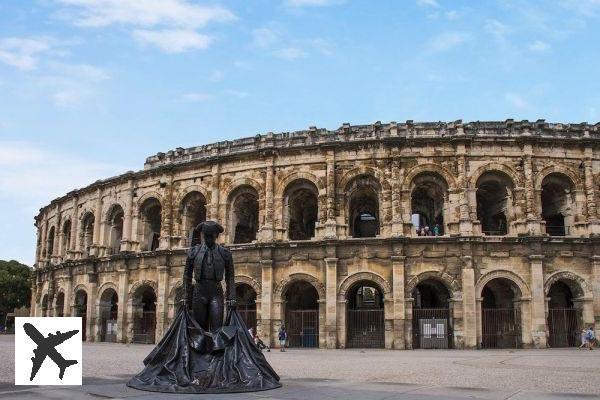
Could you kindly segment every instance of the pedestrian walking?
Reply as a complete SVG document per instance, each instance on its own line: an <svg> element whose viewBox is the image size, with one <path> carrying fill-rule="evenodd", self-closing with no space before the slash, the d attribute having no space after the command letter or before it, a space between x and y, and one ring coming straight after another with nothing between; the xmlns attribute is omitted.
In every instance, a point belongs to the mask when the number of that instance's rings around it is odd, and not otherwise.
<svg viewBox="0 0 600 400"><path fill-rule="evenodd" d="M594 346L596 340L594 331L592 327L589 327L586 334L586 337L589 350L593 350L593 346Z"/></svg>
<svg viewBox="0 0 600 400"><path fill-rule="evenodd" d="M285 328L286 327L282 325L279 330L278 334L278 338L280 343L280 351L283 352L285 351L285 348L287 340L287 332Z"/></svg>
<svg viewBox="0 0 600 400"><path fill-rule="evenodd" d="M580 338L581 342L580 346L577 348L581 349L584 347L588 348L587 347L588 342L587 339L587 330L583 329L580 334Z"/></svg>

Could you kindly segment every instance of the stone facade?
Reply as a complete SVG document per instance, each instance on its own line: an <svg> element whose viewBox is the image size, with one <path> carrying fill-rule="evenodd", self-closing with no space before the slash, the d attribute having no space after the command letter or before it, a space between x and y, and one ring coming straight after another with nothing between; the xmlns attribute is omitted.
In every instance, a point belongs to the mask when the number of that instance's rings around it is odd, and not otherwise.
<svg viewBox="0 0 600 400"><path fill-rule="evenodd" d="M152 335L160 338L174 314L180 290L186 251L192 241L191 228L204 218L220 220L226 230L219 240L233 250L237 281L255 293L256 327L265 342L275 343L276 333L293 304L307 302L310 295L289 291L301 281L316 298L315 339L322 348L349 348L351 309L381 309L382 324L367 325L366 331L381 330L381 346L397 349L417 348L413 316L416 308L445 308L451 331L450 346L457 348L489 347L484 309L515 310L517 347L545 347L553 334L549 325L550 309L574 309L579 327L600 321L600 225L597 205L600 192L600 124L558 124L508 120L504 122L396 123L353 126L346 124L334 131L313 128L300 132L272 134L161 153L148 158L142 170L99 181L50 202L35 219L38 235L31 315L85 315L87 340L110 340L105 320L116 321L115 341L136 341L136 332L148 332L144 324L153 325ZM417 225L438 225L439 236L418 236ZM551 292L562 283L566 304L555 305ZM298 310L312 307L306 304L295 306Z"/></svg>

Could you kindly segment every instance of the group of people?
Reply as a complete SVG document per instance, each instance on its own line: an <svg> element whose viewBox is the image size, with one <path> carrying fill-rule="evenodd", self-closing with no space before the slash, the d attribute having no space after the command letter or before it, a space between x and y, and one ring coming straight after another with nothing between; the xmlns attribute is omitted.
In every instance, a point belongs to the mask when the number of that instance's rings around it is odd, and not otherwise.
<svg viewBox="0 0 600 400"><path fill-rule="evenodd" d="M266 349L270 353L270 347L265 344L260 338L258 332L255 332L254 328L250 327L248 331L258 349L262 351L262 350ZM280 345L280 351L285 353L285 348L287 344L287 332L283 324L278 331L278 338Z"/></svg>
<svg viewBox="0 0 600 400"><path fill-rule="evenodd" d="M588 350L592 350L594 346L598 344L594 331L592 327L587 328L589 329L583 329L581 332L581 344L578 349L585 348L583 347L590 349Z"/></svg>
<svg viewBox="0 0 600 400"><path fill-rule="evenodd" d="M442 234L440 225L436 224L432 229L428 226L418 227L416 230L417 235L420 236L439 236Z"/></svg>

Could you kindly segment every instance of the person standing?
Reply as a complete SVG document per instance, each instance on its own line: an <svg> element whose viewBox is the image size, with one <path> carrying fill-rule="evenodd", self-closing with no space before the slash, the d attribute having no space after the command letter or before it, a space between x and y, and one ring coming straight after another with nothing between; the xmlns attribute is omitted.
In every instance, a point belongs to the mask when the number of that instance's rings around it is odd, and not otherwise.
<svg viewBox="0 0 600 400"><path fill-rule="evenodd" d="M595 343L596 338L595 337L594 331L592 327L589 327L587 331L586 336L587 343L589 350L593 350L593 347Z"/></svg>
<svg viewBox="0 0 600 400"><path fill-rule="evenodd" d="M587 341L587 330L583 329L581 330L580 337L581 343L579 347L579 349L584 348L582 347L587 347L588 342Z"/></svg>
<svg viewBox="0 0 600 400"><path fill-rule="evenodd" d="M280 343L280 351L283 352L285 351L285 348L287 340L287 333L285 329L285 326L282 325L279 330L278 334L278 338Z"/></svg>

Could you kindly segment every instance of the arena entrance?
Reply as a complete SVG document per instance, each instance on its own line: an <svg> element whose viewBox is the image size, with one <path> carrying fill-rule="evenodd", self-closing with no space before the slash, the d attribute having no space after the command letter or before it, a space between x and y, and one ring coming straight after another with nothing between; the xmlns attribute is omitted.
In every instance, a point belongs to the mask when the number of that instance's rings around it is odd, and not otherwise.
<svg viewBox="0 0 600 400"><path fill-rule="evenodd" d="M63 317L64 315L64 306L65 296L64 292L60 292L57 297L54 316L59 317Z"/></svg>
<svg viewBox="0 0 600 400"><path fill-rule="evenodd" d="M567 284L561 281L558 281L552 284L548 293L549 300L547 321L549 333L549 347L575 347L579 345L580 341L580 332L582 328L582 312L574 307L573 294L571 290Z"/></svg>
<svg viewBox="0 0 600 400"><path fill-rule="evenodd" d="M452 323L451 312L449 305L450 293L443 283L434 279L428 279L419 283L412 292L413 301L414 300L412 313L412 343L413 349L443 349L452 348Z"/></svg>
<svg viewBox="0 0 600 400"><path fill-rule="evenodd" d="M82 340L87 340L87 306L88 296L85 290L81 289L75 293L75 300L73 308L73 316L82 318Z"/></svg>
<svg viewBox="0 0 600 400"><path fill-rule="evenodd" d="M109 287L108 289L104 290L101 296L100 301L100 341L105 342L117 342L117 326L118 304L118 296L115 290Z"/></svg>
<svg viewBox="0 0 600 400"><path fill-rule="evenodd" d="M256 303L256 293L250 285L242 283L237 283L235 288L236 296L236 309L241 316L247 328L252 328L256 331L257 314Z"/></svg>
<svg viewBox="0 0 600 400"><path fill-rule="evenodd" d="M370 281L360 281L352 286L348 292L347 298L348 304L346 320L347 322L347 335L346 348L385 348L385 334L383 293L379 287L374 283Z"/></svg>
<svg viewBox="0 0 600 400"><path fill-rule="evenodd" d="M296 281L290 285L285 294L285 326L287 330L289 346L310 348L319 346L319 315L318 292L309 282L303 281Z"/></svg>
<svg viewBox="0 0 600 400"><path fill-rule="evenodd" d="M138 343L153 344L155 341L156 315L156 294L153 288L147 285L143 285L136 290L133 297L133 343Z"/></svg>
<svg viewBox="0 0 600 400"><path fill-rule="evenodd" d="M520 292L515 283L505 278L495 278L486 284L482 291L482 341L481 346L486 349L503 348L520 348L522 343L521 328L521 312L518 304Z"/></svg>

